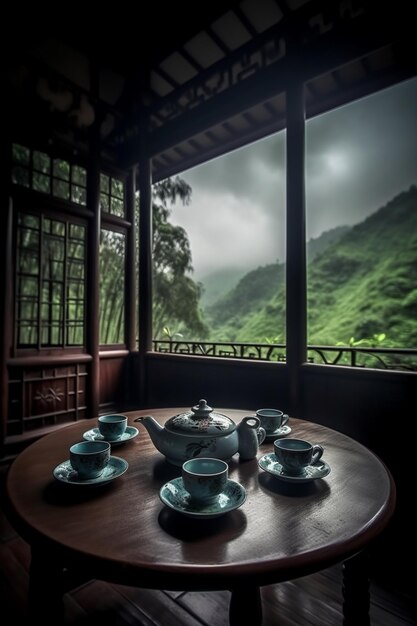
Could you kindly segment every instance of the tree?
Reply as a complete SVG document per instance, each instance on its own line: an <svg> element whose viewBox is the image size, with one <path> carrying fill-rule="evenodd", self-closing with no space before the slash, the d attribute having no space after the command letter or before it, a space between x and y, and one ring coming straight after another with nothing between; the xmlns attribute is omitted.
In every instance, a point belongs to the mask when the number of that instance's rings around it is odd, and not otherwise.
<svg viewBox="0 0 417 626"><path fill-rule="evenodd" d="M184 180L177 176L155 184L153 190L152 210L153 215L153 338L162 338L164 326L180 331L184 335L192 333L196 339L201 339L208 335L208 328L204 322L199 304L201 293L201 286L192 279L190 275L193 271L191 249L186 231L182 227L173 225L169 221L171 211L168 205L179 200L186 204L190 202L192 189Z"/></svg>

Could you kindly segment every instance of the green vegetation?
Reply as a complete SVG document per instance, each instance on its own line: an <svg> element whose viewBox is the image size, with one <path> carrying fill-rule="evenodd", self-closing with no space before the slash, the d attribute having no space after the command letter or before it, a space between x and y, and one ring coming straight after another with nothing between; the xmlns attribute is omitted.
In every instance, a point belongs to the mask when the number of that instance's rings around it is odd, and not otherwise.
<svg viewBox="0 0 417 626"><path fill-rule="evenodd" d="M174 204L177 199L185 203L189 202L191 195L191 187L182 179L177 177L173 179L167 179L153 186L153 270L153 335L155 339L164 339L167 335L166 329L175 328L177 336L187 334L202 339L207 335L208 330L203 318L199 302L201 294L201 286L190 277L193 270L191 252L187 233L182 227L171 224L169 220L170 214L168 203Z"/></svg>
<svg viewBox="0 0 417 626"><path fill-rule="evenodd" d="M358 345L373 345L404 347L415 347L417 343L417 288L415 279L417 263L417 188L413 185L409 190L400 194L361 223L349 229L339 229L332 238L328 233L314 241L314 250L308 254L308 344L332 345L352 345L351 340ZM205 310L211 329L210 340L217 341L265 342L272 337L278 342L285 342L285 264L273 264L254 270L242 278L236 287Z"/></svg>

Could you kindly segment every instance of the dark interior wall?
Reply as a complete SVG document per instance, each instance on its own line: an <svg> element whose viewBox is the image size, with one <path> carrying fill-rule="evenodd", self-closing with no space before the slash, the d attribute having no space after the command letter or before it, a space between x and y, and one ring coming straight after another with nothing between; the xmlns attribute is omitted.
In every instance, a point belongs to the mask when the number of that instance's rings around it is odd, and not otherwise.
<svg viewBox="0 0 417 626"><path fill-rule="evenodd" d="M229 359L203 359L196 357L185 357L150 355L147 359L148 395L147 406L193 406L203 397L213 408L226 407L253 410L263 407L277 407L287 411L289 402L286 366L274 363L245 362Z"/></svg>

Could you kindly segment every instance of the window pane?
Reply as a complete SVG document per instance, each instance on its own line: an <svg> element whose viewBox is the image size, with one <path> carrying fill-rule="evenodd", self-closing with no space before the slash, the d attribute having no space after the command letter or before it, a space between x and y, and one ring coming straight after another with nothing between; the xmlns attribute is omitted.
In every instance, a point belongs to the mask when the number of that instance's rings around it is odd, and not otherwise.
<svg viewBox="0 0 417 626"><path fill-rule="evenodd" d="M43 174L40 174L36 172L33 172L33 176L32 185L34 190L50 194L50 185L51 181L49 177Z"/></svg>
<svg viewBox="0 0 417 626"><path fill-rule="evenodd" d="M100 191L105 193L108 194L110 193L110 181L109 177L103 174L100 174Z"/></svg>
<svg viewBox="0 0 417 626"><path fill-rule="evenodd" d="M84 188L74 185L73 184L71 191L71 197L72 201L78 204L85 205L86 205L86 191Z"/></svg>
<svg viewBox="0 0 417 626"><path fill-rule="evenodd" d="M30 187L30 177L29 170L19 166L14 166L12 170L12 183L20 185L26 187Z"/></svg>
<svg viewBox="0 0 417 626"><path fill-rule="evenodd" d="M23 165L29 165L30 159L30 151L28 148L18 144L13 144L12 151L12 157L14 162L19 163Z"/></svg>
<svg viewBox="0 0 417 626"><path fill-rule="evenodd" d="M417 265L416 233L417 229L417 190L416 186L417 136L409 130L417 126L417 80L414 79L309 120L306 129L307 151L307 233L309 254L308 275L308 343L332 346L344 346L351 349L370 348L415 348L417 344L417 321L415 269ZM357 353L357 365L376 367L384 366L374 357ZM346 350L338 364L351 364L351 351ZM318 353L310 352L309 356L319 361Z"/></svg>
<svg viewBox="0 0 417 626"><path fill-rule="evenodd" d="M106 195L102 193L100 195L100 206L101 210L105 212L109 212L110 207L109 202L109 197Z"/></svg>
<svg viewBox="0 0 417 626"><path fill-rule="evenodd" d="M285 267L286 200L285 195L285 133L281 132L181 174L180 179L170 179L154 186L153 193L154 208L153 221L154 230L153 253L154 264L153 317L154 339L203 340L210 342L237 342L247 344L265 344L265 349L249 348L241 354L248 358L269 358L270 344L286 342ZM190 203L183 203L180 199L189 184L191 194ZM222 350L232 356L234 348L225 346ZM173 205L169 199L176 193L178 200ZM164 201L170 213L166 219Z"/></svg>
<svg viewBox="0 0 417 626"><path fill-rule="evenodd" d="M112 214L117 216L122 217L124 216L124 208L123 201L112 197L111 200L111 212Z"/></svg>
<svg viewBox="0 0 417 626"><path fill-rule="evenodd" d="M70 188L69 183L60 180L54 179L53 180L53 195L57 197L61 198L65 200L69 200L70 192Z"/></svg>
<svg viewBox="0 0 417 626"><path fill-rule="evenodd" d="M73 166L72 171L72 182L76 184L81 186L86 187L87 182L87 178L86 171L85 169L79 166Z"/></svg>
<svg viewBox="0 0 417 626"><path fill-rule="evenodd" d="M53 164L53 175L56 177L61 179L65 181L69 181L70 173L70 166L68 162L60 159L54 159Z"/></svg>
<svg viewBox="0 0 417 626"><path fill-rule="evenodd" d="M100 344L118 344L124 342L124 309L125 287L125 235L108 230L101 229L100 246Z"/></svg>
<svg viewBox="0 0 417 626"><path fill-rule="evenodd" d="M111 195L118 198L123 200L124 183L123 182L113 178L111 180Z"/></svg>
<svg viewBox="0 0 417 626"><path fill-rule="evenodd" d="M33 168L39 172L42 172L46 174L50 174L51 163L51 159L47 154L42 152L34 151L33 154Z"/></svg>

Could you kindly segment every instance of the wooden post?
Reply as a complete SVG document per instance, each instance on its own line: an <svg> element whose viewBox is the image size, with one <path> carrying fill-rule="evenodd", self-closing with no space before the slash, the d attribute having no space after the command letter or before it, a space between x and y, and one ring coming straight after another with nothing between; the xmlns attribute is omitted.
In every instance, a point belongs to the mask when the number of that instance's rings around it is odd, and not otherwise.
<svg viewBox="0 0 417 626"><path fill-rule="evenodd" d="M147 403L146 354L152 347L152 189L151 160L147 153L146 131L147 127L146 119L142 118L141 151L139 165L139 189L140 199L139 232L139 353L140 357L139 368L139 381L140 401L142 405Z"/></svg>
<svg viewBox="0 0 417 626"><path fill-rule="evenodd" d="M89 411L90 417L97 417L99 410L100 389L99 334L99 282L100 278L99 265L100 231L101 224L100 205L100 136L101 114L96 106L95 115L95 120L90 131L89 142L89 160L87 172L87 208L94 212L88 228L87 303L87 339L86 343L88 353L93 357L90 365L89 388ZM93 60L90 64L91 88L93 95L99 94L99 70Z"/></svg>
<svg viewBox="0 0 417 626"><path fill-rule="evenodd" d="M287 250L286 273L286 292L287 296L286 309L286 339L287 349L286 356L289 380L290 400L291 411L295 414L299 413L301 406L301 365L306 361L307 347L306 261L305 220L305 173L304 168L305 126L304 88L303 83L294 83L288 88L286 105L287 115L287 142L286 146L287 162Z"/></svg>
<svg viewBox="0 0 417 626"><path fill-rule="evenodd" d="M126 346L129 351L133 352L137 350L137 337L138 331L136 313L136 292L137 288L136 265L135 253L136 245L135 199L136 185L136 168L134 165L130 170L126 186L126 215L127 219L131 224L127 235L126 250L126 278L125 301L126 313L125 317L126 321Z"/></svg>

